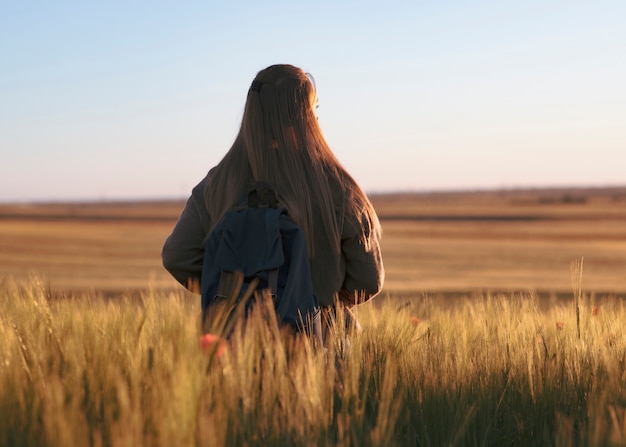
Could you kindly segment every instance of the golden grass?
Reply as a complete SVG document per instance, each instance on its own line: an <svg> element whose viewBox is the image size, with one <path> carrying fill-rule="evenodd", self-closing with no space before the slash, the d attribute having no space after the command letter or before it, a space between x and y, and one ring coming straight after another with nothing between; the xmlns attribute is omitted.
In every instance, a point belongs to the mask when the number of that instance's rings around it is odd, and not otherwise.
<svg viewBox="0 0 626 447"><path fill-rule="evenodd" d="M198 303L185 294L145 290L140 300L119 297L105 300L86 294L70 299L48 300L45 286L34 279L22 284L5 284L0 291L0 446L133 445L213 445L338 445L342 446L467 445L626 445L626 307L622 299L593 300L587 295L580 296L578 314L573 300L541 312L534 294L480 294L449 307L428 295L416 296L406 302L390 297L360 306L357 311L364 330L359 334L345 332L340 321L333 329L327 352L315 349L307 339L287 337L261 310L239 329L220 359L202 353L197 332Z"/></svg>

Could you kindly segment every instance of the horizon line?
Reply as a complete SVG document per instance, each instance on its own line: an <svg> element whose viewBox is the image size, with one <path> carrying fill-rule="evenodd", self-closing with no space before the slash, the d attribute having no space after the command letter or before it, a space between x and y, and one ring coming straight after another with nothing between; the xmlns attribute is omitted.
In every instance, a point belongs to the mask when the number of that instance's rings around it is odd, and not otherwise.
<svg viewBox="0 0 626 447"><path fill-rule="evenodd" d="M422 189L405 189L399 188L395 190L366 191L367 196L374 197L399 195L423 195L489 193L524 192L555 192L578 191L623 190L626 194L626 182L622 184L590 185L555 185L482 187L461 187ZM183 196L176 195L155 197L145 196L110 197L52 198L21 199L7 200L0 199L0 205L38 205L69 204L73 205L88 204L120 204L170 202L186 201L191 194Z"/></svg>

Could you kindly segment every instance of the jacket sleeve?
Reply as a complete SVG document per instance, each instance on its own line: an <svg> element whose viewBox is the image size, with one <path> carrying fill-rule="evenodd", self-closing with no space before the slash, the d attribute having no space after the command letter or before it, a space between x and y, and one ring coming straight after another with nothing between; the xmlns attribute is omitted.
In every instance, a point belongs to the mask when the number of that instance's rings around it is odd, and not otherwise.
<svg viewBox="0 0 626 447"><path fill-rule="evenodd" d="M195 187L182 212L172 232L166 240L162 250L162 261L164 266L180 284L191 290L199 293L199 283L201 275L204 252L204 242L210 228L210 223L208 213L204 204L204 180Z"/></svg>
<svg viewBox="0 0 626 447"><path fill-rule="evenodd" d="M341 249L345 262L346 271L342 289L339 294L339 299L346 304L357 304L371 299L381 291L384 281L384 268L381 253L378 233L372 233L370 222L364 215L355 222L346 221L345 235L342 239Z"/></svg>

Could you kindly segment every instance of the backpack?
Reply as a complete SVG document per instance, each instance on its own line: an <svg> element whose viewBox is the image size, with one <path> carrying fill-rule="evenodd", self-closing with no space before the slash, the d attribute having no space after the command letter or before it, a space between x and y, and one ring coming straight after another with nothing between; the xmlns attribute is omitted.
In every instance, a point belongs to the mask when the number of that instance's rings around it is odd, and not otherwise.
<svg viewBox="0 0 626 447"><path fill-rule="evenodd" d="M312 334L321 339L320 304L314 292L306 240L302 229L290 218L286 209L278 206L276 193L270 185L258 183L239 200L234 209L227 212L209 235L205 245L201 281L201 302L204 320L212 306L230 301L239 304L243 298L254 293L253 288L258 291L270 290L278 322ZM246 314L251 308L253 299L244 304Z"/></svg>

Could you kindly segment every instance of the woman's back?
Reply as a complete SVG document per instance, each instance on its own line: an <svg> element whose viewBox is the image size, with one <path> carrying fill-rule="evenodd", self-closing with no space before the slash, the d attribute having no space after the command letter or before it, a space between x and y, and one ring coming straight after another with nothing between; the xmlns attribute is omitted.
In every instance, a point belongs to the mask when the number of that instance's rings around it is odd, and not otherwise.
<svg viewBox="0 0 626 447"><path fill-rule="evenodd" d="M199 278L198 263L207 234L245 191L256 182L264 182L273 186L282 205L287 208L292 218L303 230L307 238L314 285L322 306L330 306L337 296L353 296L357 294L366 299L380 292L384 275L379 245L380 226L372 205L356 182L339 163L323 137L315 111L317 100L315 89L310 77L301 69L288 65L274 65L258 73L248 92L241 128L231 148L222 160L194 190L177 225L165 244L163 252L164 265L184 285L192 278Z"/></svg>

